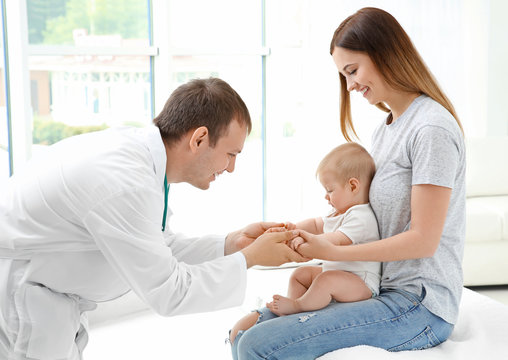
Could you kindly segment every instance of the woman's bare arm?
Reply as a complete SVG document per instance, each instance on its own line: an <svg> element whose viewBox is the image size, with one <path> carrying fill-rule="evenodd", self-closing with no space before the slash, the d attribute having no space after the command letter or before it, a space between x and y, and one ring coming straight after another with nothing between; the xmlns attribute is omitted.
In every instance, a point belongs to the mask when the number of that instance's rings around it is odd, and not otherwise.
<svg viewBox="0 0 508 360"><path fill-rule="evenodd" d="M332 244L337 246L350 245L352 244L352 242L349 237L348 237L343 233L339 231L335 231L337 232L324 233L320 235L316 235L319 237L331 243Z"/></svg>
<svg viewBox="0 0 508 360"><path fill-rule="evenodd" d="M301 232L301 236L307 241L298 247L298 252L307 257L338 261L394 261L428 257L432 257L438 247L445 222L452 189L433 185L413 185L411 195L411 224L409 230L394 236L365 244L341 247L332 245L331 243L311 234Z"/></svg>

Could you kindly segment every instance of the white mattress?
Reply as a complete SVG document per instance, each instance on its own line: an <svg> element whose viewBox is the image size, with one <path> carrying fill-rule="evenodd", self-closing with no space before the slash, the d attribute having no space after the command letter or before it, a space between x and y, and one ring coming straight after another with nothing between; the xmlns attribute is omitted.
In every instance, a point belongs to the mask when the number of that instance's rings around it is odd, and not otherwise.
<svg viewBox="0 0 508 360"><path fill-rule="evenodd" d="M84 360L122 359L127 360L149 359L154 360L183 359L231 360L229 345L225 345L224 340L231 325L245 313L240 307L216 312L164 318L148 311L127 320L104 323L91 329L89 344L84 353ZM322 356L318 360L361 360L365 359L416 360L422 359L429 360L460 360L477 359L481 360L508 359L508 306L502 304L468 289L464 290L458 322L449 340L435 348L419 351L391 353L381 349L365 346L359 346L335 351Z"/></svg>
<svg viewBox="0 0 508 360"><path fill-rule="evenodd" d="M427 359L438 360L442 359L453 360L483 359L487 360L496 359L508 359L508 306L502 304L487 297L464 288L458 321L449 339L442 344L434 348L418 351L407 351L392 353L381 349L368 346L358 346L334 351L320 357L319 360L346 360L371 359L382 360L386 359L393 360L412 360Z"/></svg>

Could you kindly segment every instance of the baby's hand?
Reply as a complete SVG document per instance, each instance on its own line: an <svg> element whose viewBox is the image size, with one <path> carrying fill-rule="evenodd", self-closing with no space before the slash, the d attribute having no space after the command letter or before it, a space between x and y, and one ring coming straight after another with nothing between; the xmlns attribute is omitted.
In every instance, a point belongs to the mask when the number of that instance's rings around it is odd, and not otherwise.
<svg viewBox="0 0 508 360"><path fill-rule="evenodd" d="M291 241L289 245L292 250L297 251L297 249L301 244L305 243L305 241L302 237L298 236L292 240Z"/></svg>

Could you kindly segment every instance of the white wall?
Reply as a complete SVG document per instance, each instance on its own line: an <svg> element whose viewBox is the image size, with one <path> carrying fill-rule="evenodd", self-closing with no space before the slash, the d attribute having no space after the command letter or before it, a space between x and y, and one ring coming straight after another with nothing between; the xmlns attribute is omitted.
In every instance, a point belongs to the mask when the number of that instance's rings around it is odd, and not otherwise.
<svg viewBox="0 0 508 360"><path fill-rule="evenodd" d="M488 26L489 37L488 42L488 75L486 125L486 136L497 136L508 135L508 106L506 106L508 91L507 92L508 72L508 22L506 19L508 12L508 2L504 0L490 0L490 8L488 12L489 17Z"/></svg>

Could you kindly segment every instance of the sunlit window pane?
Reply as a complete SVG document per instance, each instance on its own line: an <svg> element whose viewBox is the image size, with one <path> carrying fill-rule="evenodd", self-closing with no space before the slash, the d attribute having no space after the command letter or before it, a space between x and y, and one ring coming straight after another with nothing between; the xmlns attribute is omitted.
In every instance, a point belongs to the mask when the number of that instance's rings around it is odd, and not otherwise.
<svg viewBox="0 0 508 360"><path fill-rule="evenodd" d="M189 234L201 234L205 231L215 233L225 233L244 226L248 223L262 220L263 188L261 122L262 97L261 78L261 56L177 56L172 59L172 84L173 89L193 78L207 78L211 76L218 77L228 82L240 95L248 107L253 124L253 129L236 161L235 171L231 174L226 172L213 182L209 190L202 191L185 184L173 184L170 193L170 205L175 214L172 218L172 229ZM199 219L199 226L196 226L196 219Z"/></svg>
<svg viewBox="0 0 508 360"><path fill-rule="evenodd" d="M149 124L151 120L149 62L149 56L93 56L33 56L29 58L32 106L34 114L33 144L50 144L64 137L87 131L96 130L107 127L124 125L143 126Z"/></svg>
<svg viewBox="0 0 508 360"><path fill-rule="evenodd" d="M221 48L240 49L261 45L261 1L245 0L216 0L212 1L194 0L170 0L170 42L173 47L186 49L190 48L199 49Z"/></svg>
<svg viewBox="0 0 508 360"><path fill-rule="evenodd" d="M135 45L137 41L142 39L147 43L148 35L148 8L146 0L27 0L27 8L29 35L29 44L76 45L88 45L97 46L107 40L112 43L123 41L125 45Z"/></svg>

